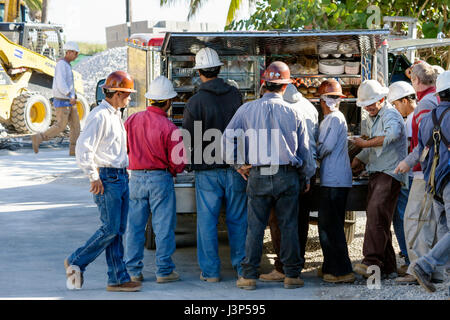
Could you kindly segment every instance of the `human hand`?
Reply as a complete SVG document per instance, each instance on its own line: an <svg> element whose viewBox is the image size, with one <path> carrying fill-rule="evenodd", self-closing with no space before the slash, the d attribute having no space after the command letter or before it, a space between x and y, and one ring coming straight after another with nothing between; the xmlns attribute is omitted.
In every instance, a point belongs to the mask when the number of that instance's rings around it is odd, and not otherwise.
<svg viewBox="0 0 450 320"><path fill-rule="evenodd" d="M100 193L101 194L103 195L104 191L104 188L102 183L100 179L93 181L91 183L90 193L91 192L96 195Z"/></svg>
<svg viewBox="0 0 450 320"><path fill-rule="evenodd" d="M353 139L352 140L353 144L358 147L360 148L364 148L367 147L367 141L363 139L357 137Z"/></svg>
<svg viewBox="0 0 450 320"><path fill-rule="evenodd" d="M237 171L244 179L245 180L247 181L248 180L247 177L249 176L250 168L253 166L251 165L244 165L238 169L237 170Z"/></svg>
<svg viewBox="0 0 450 320"><path fill-rule="evenodd" d="M409 172L410 168L410 167L405 161L401 161L397 166L394 171L395 174L402 173L404 173Z"/></svg>

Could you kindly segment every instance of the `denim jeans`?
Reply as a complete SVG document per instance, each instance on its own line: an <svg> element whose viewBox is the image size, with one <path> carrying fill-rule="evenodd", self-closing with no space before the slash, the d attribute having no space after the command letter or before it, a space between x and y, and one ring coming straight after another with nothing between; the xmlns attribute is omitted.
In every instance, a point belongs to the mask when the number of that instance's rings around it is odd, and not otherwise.
<svg viewBox="0 0 450 320"><path fill-rule="evenodd" d="M320 197L318 215L318 226L320 242L324 258L322 268L323 274L331 274L335 276L342 276L352 272L352 267L348 252L348 249L344 230L346 206L347 198L350 188L334 187L320 187Z"/></svg>
<svg viewBox="0 0 450 320"><path fill-rule="evenodd" d="M172 175L168 172L161 170L153 170L151 171L131 171L130 182L130 205L129 209L126 236L126 246L125 259L127 269L131 276L138 276L142 274L145 238L145 229L150 213L152 214L152 226L155 234L156 246L156 273L157 277L161 277L169 275L176 268L171 257L176 248L175 236L176 218L176 203L173 179Z"/></svg>
<svg viewBox="0 0 450 320"><path fill-rule="evenodd" d="M438 266L448 265L450 252L450 183L447 184L443 191L443 196L444 204L443 204L434 199L433 208L434 212L438 219L438 228L440 237L438 241L428 253L417 260L417 262L422 269L429 274L433 274Z"/></svg>
<svg viewBox="0 0 450 320"><path fill-rule="evenodd" d="M217 227L222 201L225 200L226 220L230 248L231 262L238 275L242 275L242 270L241 263L245 255L245 243L247 227L247 207L246 182L233 168L226 168L224 169L200 170L195 171L196 200L197 210L197 246L198 262L203 275L207 278L220 277L220 260L218 252L218 232Z"/></svg>
<svg viewBox="0 0 450 320"><path fill-rule="evenodd" d="M106 168L100 168L99 173L104 189L104 194L93 195L94 200L98 207L100 214L101 226L87 242L68 257L68 263L79 266L81 271L84 272L87 266L93 261L106 249L106 259L108 267L108 285L116 285L130 281L123 258L123 251L122 237L125 232L126 228L127 217L129 201L128 176L126 169Z"/></svg>
<svg viewBox="0 0 450 320"><path fill-rule="evenodd" d="M299 276L301 270L302 260L300 253L299 239L298 234L298 208L299 204L298 200L300 189L300 177L298 171L292 167L284 166L279 168L278 172L272 175L265 175L261 173L259 168L251 168L248 180L247 190L248 200L248 226L245 250L246 255L242 265L244 278L249 279L257 279L262 253L264 234L268 221L271 208L274 207L276 216L281 234L280 257L286 277L295 278Z"/></svg>
<svg viewBox="0 0 450 320"><path fill-rule="evenodd" d="M397 205L396 210L394 214L393 220L393 224L394 230L401 252L405 257L405 264L409 265L410 262L408 256L406 243L404 229L404 216L406 207L408 202L409 192L413 181L412 177L409 177L409 189L401 188L400 193L397 201Z"/></svg>

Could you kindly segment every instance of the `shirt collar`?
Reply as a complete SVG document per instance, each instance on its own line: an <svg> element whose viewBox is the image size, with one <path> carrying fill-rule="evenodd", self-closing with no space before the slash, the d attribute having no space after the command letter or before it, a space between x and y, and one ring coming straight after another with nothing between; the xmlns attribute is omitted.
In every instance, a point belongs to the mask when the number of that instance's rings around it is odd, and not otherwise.
<svg viewBox="0 0 450 320"><path fill-rule="evenodd" d="M102 102L102 104L104 104L106 109L111 113L113 114L120 115L120 111L118 108L117 110L109 103L104 99Z"/></svg>
<svg viewBox="0 0 450 320"><path fill-rule="evenodd" d="M266 92L263 96L264 99L277 98L279 98L283 99L283 98L282 94L274 92Z"/></svg>
<svg viewBox="0 0 450 320"><path fill-rule="evenodd" d="M147 109L147 111L152 112L157 114L162 115L166 117L168 116L166 112L162 110L162 109L155 106L148 106Z"/></svg>
<svg viewBox="0 0 450 320"><path fill-rule="evenodd" d="M417 92L417 97L418 101L422 100L423 97L430 93L432 93L436 91L436 88L434 87L430 87L422 91Z"/></svg>

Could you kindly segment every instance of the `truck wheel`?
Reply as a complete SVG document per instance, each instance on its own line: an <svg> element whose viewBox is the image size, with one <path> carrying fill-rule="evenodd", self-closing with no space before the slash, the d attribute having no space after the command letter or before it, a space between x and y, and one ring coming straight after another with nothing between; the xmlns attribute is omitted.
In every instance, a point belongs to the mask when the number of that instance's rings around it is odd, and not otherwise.
<svg viewBox="0 0 450 320"><path fill-rule="evenodd" d="M145 234L146 238L145 243L145 248L151 250L155 250L156 248L155 234L152 227L152 218L151 212L146 226Z"/></svg>
<svg viewBox="0 0 450 320"><path fill-rule="evenodd" d="M77 94L77 102L76 104L79 117L80 121L80 126L81 130L83 130L86 119L91 109L86 98L83 96L79 94Z"/></svg>
<svg viewBox="0 0 450 320"><path fill-rule="evenodd" d="M347 245L350 245L354 238L356 226L356 212L354 211L346 211L344 229Z"/></svg>
<svg viewBox="0 0 450 320"><path fill-rule="evenodd" d="M49 128L52 118L52 108L50 102L43 96L35 92L25 92L14 99L11 108L11 121L16 131L20 133L34 133L43 132Z"/></svg>

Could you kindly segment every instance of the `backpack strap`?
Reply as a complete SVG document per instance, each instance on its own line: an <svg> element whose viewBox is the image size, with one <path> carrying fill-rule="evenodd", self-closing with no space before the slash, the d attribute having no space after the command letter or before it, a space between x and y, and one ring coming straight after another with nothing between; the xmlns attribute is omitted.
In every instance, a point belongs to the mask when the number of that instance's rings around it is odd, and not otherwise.
<svg viewBox="0 0 450 320"><path fill-rule="evenodd" d="M430 149L434 144L434 140L433 138L435 134L439 134L439 141L442 141L446 146L450 148L450 144L449 141L442 132L441 129L441 124L443 119L445 115L450 109L450 108L446 108L438 119L437 118L437 110L435 109L432 110L432 118L434 126L433 129L433 133L428 140L426 144Z"/></svg>

